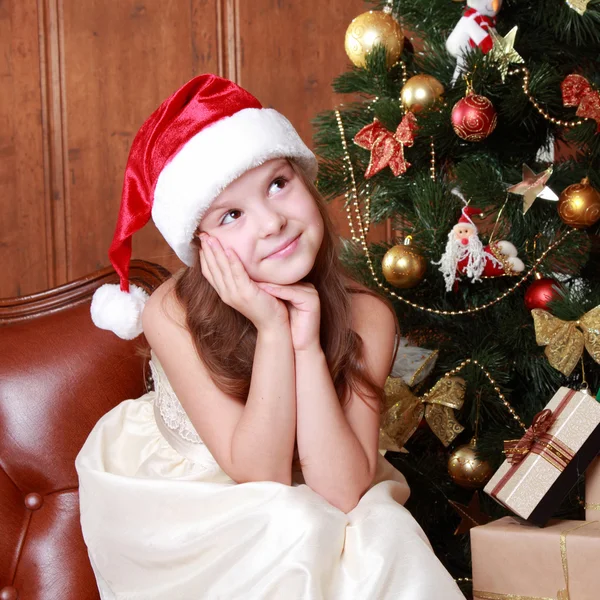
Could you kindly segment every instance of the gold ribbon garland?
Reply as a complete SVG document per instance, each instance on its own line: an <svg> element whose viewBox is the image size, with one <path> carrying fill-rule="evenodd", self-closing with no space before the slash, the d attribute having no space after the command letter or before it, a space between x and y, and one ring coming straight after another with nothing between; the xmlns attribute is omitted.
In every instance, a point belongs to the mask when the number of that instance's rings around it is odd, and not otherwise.
<svg viewBox="0 0 600 600"><path fill-rule="evenodd" d="M437 382L429 392L422 397L415 396L402 378L388 377L385 387L386 409L382 418L380 430L380 449L399 451L413 434L424 416L432 430L446 448L464 429L456 419L453 412L463 407L466 384L464 380L458 377L444 377Z"/></svg>
<svg viewBox="0 0 600 600"><path fill-rule="evenodd" d="M570 600L569 589L568 561L567 552L567 535L581 528L594 523L599 523L596 521L586 521L577 524L577 525L561 532L560 539L560 550L563 573L565 584L565 588L557 591L557 598L551 598L525 595L493 593L477 590L473 590L473 595L475 600Z"/></svg>
<svg viewBox="0 0 600 600"><path fill-rule="evenodd" d="M537 345L546 346L545 354L552 367L569 377L582 355L585 348L596 362L600 364L600 305L585 313L578 321L564 321L542 309L532 309Z"/></svg>

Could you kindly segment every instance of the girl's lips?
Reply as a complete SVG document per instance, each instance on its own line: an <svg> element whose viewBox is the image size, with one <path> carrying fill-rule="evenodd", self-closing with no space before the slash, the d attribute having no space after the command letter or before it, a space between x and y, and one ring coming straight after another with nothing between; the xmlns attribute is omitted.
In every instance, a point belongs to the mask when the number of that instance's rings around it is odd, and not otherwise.
<svg viewBox="0 0 600 600"><path fill-rule="evenodd" d="M300 235L299 235L289 244L284 248L268 256L267 255L267 259L276 258L281 258L286 257L293 253L297 247L299 243Z"/></svg>

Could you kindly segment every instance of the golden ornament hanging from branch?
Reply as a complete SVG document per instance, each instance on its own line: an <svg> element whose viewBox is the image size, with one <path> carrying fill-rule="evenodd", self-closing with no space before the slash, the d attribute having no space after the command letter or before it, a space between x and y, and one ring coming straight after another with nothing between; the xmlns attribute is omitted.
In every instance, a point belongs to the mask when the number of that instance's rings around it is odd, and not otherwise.
<svg viewBox="0 0 600 600"><path fill-rule="evenodd" d="M426 273L427 265L425 258L410 245L411 240L411 236L407 236L403 245L395 245L386 252L382 262L382 269L384 276L389 283L400 289L406 289L414 287L422 281Z"/></svg>
<svg viewBox="0 0 600 600"><path fill-rule="evenodd" d="M577 228L586 228L595 224L600 218L600 194L596 189L591 186L588 178L584 178L579 184L574 184L567 187L560 195L558 206L558 213L563 222L570 226Z"/></svg>
<svg viewBox="0 0 600 600"><path fill-rule="evenodd" d="M391 13L391 7L385 7L383 11L368 11L355 18L348 26L345 37L345 49L348 56L354 65L361 68L366 67L366 57L375 45L383 45L386 50L386 63L388 68L392 67L398 60L404 47L404 35L400 26Z"/></svg>

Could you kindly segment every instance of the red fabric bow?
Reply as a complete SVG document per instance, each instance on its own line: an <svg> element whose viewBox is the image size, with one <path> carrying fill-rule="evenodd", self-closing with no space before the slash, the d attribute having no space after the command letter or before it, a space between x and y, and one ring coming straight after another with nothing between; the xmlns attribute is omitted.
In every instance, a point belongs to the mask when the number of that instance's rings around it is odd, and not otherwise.
<svg viewBox="0 0 600 600"><path fill-rule="evenodd" d="M544 409L534 417L532 424L520 440L509 440L504 442L504 451L508 461L512 464L517 464L521 462L530 451L535 441L549 430L555 421L555 417L550 409Z"/></svg>
<svg viewBox="0 0 600 600"><path fill-rule="evenodd" d="M416 119L413 113L408 112L403 118L395 133L389 131L375 118L372 124L366 126L358 132L354 138L354 143L360 147L371 151L370 163L365 173L365 178L370 178L388 165L396 177L404 173L411 164L404 158L404 146L412 146L414 142L414 132L416 128Z"/></svg>
<svg viewBox="0 0 600 600"><path fill-rule="evenodd" d="M561 85L564 106L577 106L576 116L594 119L598 124L597 131L600 131L600 92L594 90L585 77L575 74L571 74L564 79Z"/></svg>

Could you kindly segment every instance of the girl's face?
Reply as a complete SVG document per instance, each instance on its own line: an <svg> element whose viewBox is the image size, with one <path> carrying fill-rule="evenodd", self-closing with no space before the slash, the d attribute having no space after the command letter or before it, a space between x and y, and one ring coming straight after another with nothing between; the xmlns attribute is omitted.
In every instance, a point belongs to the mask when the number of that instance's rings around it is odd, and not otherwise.
<svg viewBox="0 0 600 600"><path fill-rule="evenodd" d="M201 221L199 230L217 238L225 250L229 248L236 252L252 280L285 285L298 282L311 271L323 239L324 224L314 199L302 180L286 159L274 159L246 172L224 189L213 202Z"/></svg>

